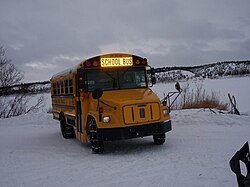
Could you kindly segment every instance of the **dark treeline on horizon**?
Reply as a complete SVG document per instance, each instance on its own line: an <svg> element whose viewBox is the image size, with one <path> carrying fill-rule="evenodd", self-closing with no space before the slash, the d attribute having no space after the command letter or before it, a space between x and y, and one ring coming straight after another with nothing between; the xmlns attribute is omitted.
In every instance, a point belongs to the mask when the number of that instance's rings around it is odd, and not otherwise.
<svg viewBox="0 0 250 187"><path fill-rule="evenodd" d="M181 80L185 80L191 78L183 75L181 71L187 71L192 73L195 75L192 77L209 78L213 78L213 79L225 76L243 75L250 74L250 59L245 61L227 61L208 64L193 66L177 66L167 67L155 68L156 76L158 82L169 82ZM50 92L50 81L44 81L40 82L36 82L22 83L14 85L4 87L0 87L0 96L4 95L8 95L24 93L30 94L45 93ZM173 73L170 72L173 71Z"/></svg>

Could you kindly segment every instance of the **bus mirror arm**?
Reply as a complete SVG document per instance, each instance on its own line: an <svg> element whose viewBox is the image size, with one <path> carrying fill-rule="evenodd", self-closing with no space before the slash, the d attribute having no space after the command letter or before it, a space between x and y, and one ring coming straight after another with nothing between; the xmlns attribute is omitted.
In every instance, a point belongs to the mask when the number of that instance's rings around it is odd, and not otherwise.
<svg viewBox="0 0 250 187"><path fill-rule="evenodd" d="M177 91L173 92L168 92L167 96L166 96L160 101L162 102L167 101L170 112L172 110L170 110L174 103L180 95L182 92L182 90L179 83L177 82L175 85L175 87ZM172 101L172 103L170 99L172 96L173 96L175 95L175 97Z"/></svg>
<svg viewBox="0 0 250 187"><path fill-rule="evenodd" d="M100 98L101 98L103 94L103 90L100 88L96 88L98 89L95 89L92 93L93 100L94 99L98 101L97 108L98 112L99 110L99 121L101 121L102 115L102 113L100 111Z"/></svg>

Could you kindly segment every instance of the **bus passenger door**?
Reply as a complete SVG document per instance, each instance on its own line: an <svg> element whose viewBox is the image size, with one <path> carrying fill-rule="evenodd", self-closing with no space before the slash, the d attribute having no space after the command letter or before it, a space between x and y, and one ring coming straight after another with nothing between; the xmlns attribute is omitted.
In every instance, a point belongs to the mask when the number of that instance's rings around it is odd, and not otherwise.
<svg viewBox="0 0 250 187"><path fill-rule="evenodd" d="M86 142L86 138L85 136L86 132L84 131L83 124L84 124L83 115L82 115L84 111L82 106L83 104L81 100L81 93L83 92L84 88L84 86L85 74L83 69L78 69L76 79L77 79L76 86L76 94L77 98L76 103L77 108L76 106L77 126L77 138L83 142L84 143Z"/></svg>

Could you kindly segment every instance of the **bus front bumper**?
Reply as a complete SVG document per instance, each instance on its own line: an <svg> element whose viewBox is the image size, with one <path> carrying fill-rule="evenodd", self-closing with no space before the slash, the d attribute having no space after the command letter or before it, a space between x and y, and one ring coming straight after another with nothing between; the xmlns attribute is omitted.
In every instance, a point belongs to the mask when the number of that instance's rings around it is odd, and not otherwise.
<svg viewBox="0 0 250 187"><path fill-rule="evenodd" d="M160 123L158 123L143 125L133 126L121 128L103 129L98 129L98 139L102 141L107 141L118 140L135 138L140 137L155 135L165 133L172 130L171 120Z"/></svg>

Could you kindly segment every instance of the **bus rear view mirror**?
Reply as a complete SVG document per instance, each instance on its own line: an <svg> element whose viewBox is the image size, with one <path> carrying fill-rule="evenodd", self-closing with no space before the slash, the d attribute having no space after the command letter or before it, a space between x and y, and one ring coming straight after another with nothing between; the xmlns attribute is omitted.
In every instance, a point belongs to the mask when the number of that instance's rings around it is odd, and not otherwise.
<svg viewBox="0 0 250 187"><path fill-rule="evenodd" d="M181 92L181 88L179 83L178 81L175 85L176 90L179 92Z"/></svg>
<svg viewBox="0 0 250 187"><path fill-rule="evenodd" d="M103 94L103 90L100 88L95 89L92 93L92 97L97 100L101 98Z"/></svg>
<svg viewBox="0 0 250 187"><path fill-rule="evenodd" d="M156 69L152 68L150 70L151 75L154 76L155 74L155 70Z"/></svg>
<svg viewBox="0 0 250 187"><path fill-rule="evenodd" d="M154 77L151 78L152 85L156 84L156 78Z"/></svg>

